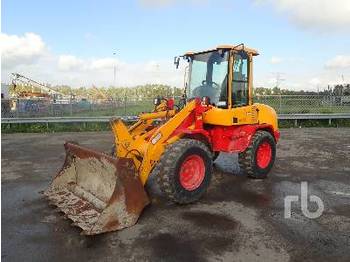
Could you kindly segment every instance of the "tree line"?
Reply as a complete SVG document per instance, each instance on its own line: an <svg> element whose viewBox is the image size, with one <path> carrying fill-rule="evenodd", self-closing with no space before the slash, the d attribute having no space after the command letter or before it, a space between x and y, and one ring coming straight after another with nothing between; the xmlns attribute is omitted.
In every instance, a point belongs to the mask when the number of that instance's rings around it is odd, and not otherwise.
<svg viewBox="0 0 350 262"><path fill-rule="evenodd" d="M275 87L271 88L261 87L254 88L254 94L257 95L318 95L316 94L323 95L344 96L350 96L350 84L342 84L344 85L337 84L339 85L331 86L329 85L326 89L318 91L314 91L300 90L296 91L283 88Z"/></svg>
<svg viewBox="0 0 350 262"><path fill-rule="evenodd" d="M132 87L85 87L73 88L67 85L53 86L49 87L66 96L71 96L90 99L97 99L120 100L127 98L140 99L152 99L158 96L169 97L173 96L178 97L183 95L185 89L162 84L148 84L144 85L140 85ZM271 88L263 87L258 87L254 88L254 95L314 95L318 94L323 95L334 95L339 96L346 95L344 96L350 95L350 84L330 86L329 87L319 92L302 90L297 91L284 88L275 87ZM10 94L14 96L18 95L24 92L39 92L39 88L21 84L16 85L16 87L10 85Z"/></svg>
<svg viewBox="0 0 350 262"><path fill-rule="evenodd" d="M52 86L49 88L53 89L66 96L71 96L90 99L100 99L119 100L127 98L148 99L152 99L158 96L170 97L173 96L180 96L184 93L183 89L167 85L159 84L148 84L146 85L140 85L132 87L98 87L94 86L90 87L85 87L73 88L67 85L57 86ZM40 92L39 88L21 84L16 85L16 87L10 85L10 94L15 96L20 94L24 92Z"/></svg>

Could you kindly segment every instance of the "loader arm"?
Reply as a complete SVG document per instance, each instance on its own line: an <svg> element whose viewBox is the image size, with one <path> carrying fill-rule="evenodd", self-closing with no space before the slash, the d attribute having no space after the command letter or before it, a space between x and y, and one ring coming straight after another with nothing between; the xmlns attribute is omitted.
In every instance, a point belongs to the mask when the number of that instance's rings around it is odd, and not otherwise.
<svg viewBox="0 0 350 262"><path fill-rule="evenodd" d="M190 102L180 111L175 114L175 110L143 114L140 117L139 121L132 127L128 129L121 119L114 119L110 122L115 136L115 143L117 146L116 157L122 157L131 158L134 162L135 166L138 171L142 184L145 184L150 173L161 157L167 144L175 142L182 137L185 133L175 133L175 131L185 121L187 122L186 126L190 129L194 129L196 120L194 112L198 111L201 107L199 99L195 99ZM140 130L144 130L151 126L151 122L157 119L163 120L166 117L171 117L166 122L145 132L140 132ZM138 133L134 131L138 129Z"/></svg>

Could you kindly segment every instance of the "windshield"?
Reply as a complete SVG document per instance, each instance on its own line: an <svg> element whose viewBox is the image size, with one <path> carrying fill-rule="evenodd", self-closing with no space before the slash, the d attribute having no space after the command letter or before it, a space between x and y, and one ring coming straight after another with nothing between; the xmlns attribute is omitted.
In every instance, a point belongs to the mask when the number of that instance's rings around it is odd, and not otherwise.
<svg viewBox="0 0 350 262"><path fill-rule="evenodd" d="M201 97L205 96L209 97L211 104L222 106L222 105L226 106L227 96L227 87L228 65L228 51L223 51L221 50L194 55L191 57L190 70L189 83L188 98L198 97L203 98Z"/></svg>

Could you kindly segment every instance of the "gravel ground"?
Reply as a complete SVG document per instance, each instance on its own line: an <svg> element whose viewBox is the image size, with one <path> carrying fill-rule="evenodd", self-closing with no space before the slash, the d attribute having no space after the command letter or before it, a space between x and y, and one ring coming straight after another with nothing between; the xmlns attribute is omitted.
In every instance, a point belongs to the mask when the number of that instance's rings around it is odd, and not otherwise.
<svg viewBox="0 0 350 262"><path fill-rule="evenodd" d="M170 203L159 196L157 187L152 180L148 189L151 191L152 204L146 208L135 226L121 231L90 237L80 236L80 229L70 226L71 222L49 205L40 192L45 189L64 161L64 150L62 145L65 140L74 140L85 146L105 151L109 150L113 139L111 134L106 132L91 133L23 134L10 134L2 136L1 202L2 206L2 252L1 256L3 261L205 261L350 261L350 128L309 128L307 129L284 129L281 133L281 140L278 146L276 165L266 180L252 180L240 174L236 155L221 154L215 163L215 173L207 194L196 204L181 206ZM292 204L292 215L290 219L284 219L284 198L288 195L300 195L300 186L302 181L308 181L308 194L320 197L324 204L324 212L319 218L311 219L304 216L298 203ZM311 211L317 208L312 201L308 203Z"/></svg>

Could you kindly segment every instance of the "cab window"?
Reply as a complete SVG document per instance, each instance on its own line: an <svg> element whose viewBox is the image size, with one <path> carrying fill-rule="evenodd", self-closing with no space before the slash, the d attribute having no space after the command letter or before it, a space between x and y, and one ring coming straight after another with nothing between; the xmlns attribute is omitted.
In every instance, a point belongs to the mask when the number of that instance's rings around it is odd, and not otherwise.
<svg viewBox="0 0 350 262"><path fill-rule="evenodd" d="M227 107L227 89L228 64L229 52L221 50L217 50L199 54L196 54L191 57L190 69L189 88L188 97L190 98L197 97L201 98L205 96L210 98L210 103L215 106L222 107Z"/></svg>
<svg viewBox="0 0 350 262"><path fill-rule="evenodd" d="M234 54L233 68L232 91L232 103L233 107L237 107L247 105L248 103L248 76L249 70L248 65L249 59L248 55L244 52L239 52Z"/></svg>

